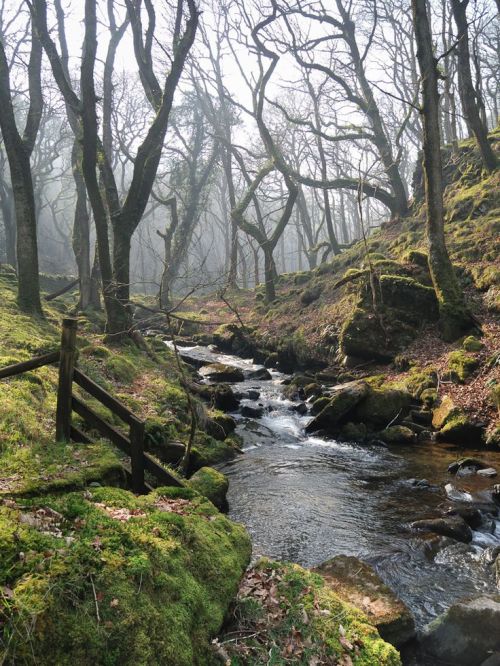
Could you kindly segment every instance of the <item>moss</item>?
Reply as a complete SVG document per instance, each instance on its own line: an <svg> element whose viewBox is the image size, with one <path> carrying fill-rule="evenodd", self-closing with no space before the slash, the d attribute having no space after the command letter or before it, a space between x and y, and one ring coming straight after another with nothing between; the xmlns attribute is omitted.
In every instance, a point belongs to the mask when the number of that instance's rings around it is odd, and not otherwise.
<svg viewBox="0 0 500 666"><path fill-rule="evenodd" d="M429 388L422 391L420 395L420 399L426 407L431 407L436 403L438 396L437 389L433 388Z"/></svg>
<svg viewBox="0 0 500 666"><path fill-rule="evenodd" d="M202 467L188 480L188 485L195 490L208 499L219 509L223 511L228 511L228 506L226 497L229 486L228 478L222 473L210 467Z"/></svg>
<svg viewBox="0 0 500 666"><path fill-rule="evenodd" d="M479 340L475 337L471 335L465 338L462 344L463 349L468 352L479 352L484 348L484 344Z"/></svg>
<svg viewBox="0 0 500 666"><path fill-rule="evenodd" d="M449 352L447 359L447 368L450 378L455 381L463 382L477 369L479 362L477 358L460 350Z"/></svg>
<svg viewBox="0 0 500 666"><path fill-rule="evenodd" d="M399 666L401 662L397 650L381 639L377 631L362 613L343 600L328 587L322 577L295 565L262 560L248 574L239 595L234 613L238 621L228 627L228 638L234 630L240 637L237 642L230 641L223 643L233 664L271 664L283 666L290 663L305 666L312 663L350 663L356 666Z"/></svg>
<svg viewBox="0 0 500 666"><path fill-rule="evenodd" d="M299 272L295 274L294 279L294 284L298 286L304 284L310 280L312 276L311 273L303 272Z"/></svg>
<svg viewBox="0 0 500 666"><path fill-rule="evenodd" d="M4 589L3 627L7 648L3 656L6 663L68 664L149 664L160 663L182 666L205 662L210 651L209 640L221 626L226 610L250 557L250 541L243 528L228 521L211 505L188 489L162 489L146 497L136 497L123 490L95 488L90 496L79 493L45 499L42 506L36 501L23 503L23 509L0 507L0 583Z"/></svg>
<svg viewBox="0 0 500 666"><path fill-rule="evenodd" d="M412 430L407 427L400 425L394 425L385 429L378 434L381 440L389 444L411 444L417 442L417 436Z"/></svg>
<svg viewBox="0 0 500 666"><path fill-rule="evenodd" d="M122 355L118 354L113 354L107 359L106 366L107 370L117 382L124 383L124 384L133 382L138 372L133 363Z"/></svg>
<svg viewBox="0 0 500 666"><path fill-rule="evenodd" d="M424 268L428 268L428 255L424 252L414 249L410 249L405 252L402 257L403 261L408 263L412 263Z"/></svg>
<svg viewBox="0 0 500 666"><path fill-rule="evenodd" d="M419 399L424 391L428 389L433 389L437 387L438 383L438 376L435 368L431 367L422 368L414 367L410 371L408 376L404 382L406 388L414 398Z"/></svg>
<svg viewBox="0 0 500 666"><path fill-rule="evenodd" d="M80 348L80 354L85 357L92 357L96 359L101 359L105 360L110 358L111 354L110 350L106 347L99 345L88 345Z"/></svg>

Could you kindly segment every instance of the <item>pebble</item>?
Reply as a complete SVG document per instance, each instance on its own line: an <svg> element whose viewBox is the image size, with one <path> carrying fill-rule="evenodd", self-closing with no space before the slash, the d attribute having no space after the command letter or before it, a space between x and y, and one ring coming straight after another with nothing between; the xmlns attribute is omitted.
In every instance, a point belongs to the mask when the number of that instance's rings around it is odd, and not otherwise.
<svg viewBox="0 0 500 666"><path fill-rule="evenodd" d="M479 476L488 477L493 477L497 476L497 472L494 468L490 467L487 468L478 470L477 473Z"/></svg>

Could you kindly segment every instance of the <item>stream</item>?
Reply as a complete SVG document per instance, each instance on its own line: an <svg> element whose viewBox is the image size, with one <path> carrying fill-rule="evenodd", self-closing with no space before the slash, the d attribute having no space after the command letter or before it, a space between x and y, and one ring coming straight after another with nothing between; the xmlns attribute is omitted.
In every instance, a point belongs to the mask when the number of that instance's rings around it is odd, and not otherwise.
<svg viewBox="0 0 500 666"><path fill-rule="evenodd" d="M500 519L488 519L474 534L472 543L466 544L413 532L407 525L415 519L439 516L441 508L487 500L486 490L496 481L476 476L455 477L447 473L448 464L469 454L500 470L500 453L469 451L444 444L420 443L409 446L373 446L306 435L304 429L311 417L290 410L296 403L283 397L283 374L272 370L272 379L265 381L246 380L233 385L235 392L259 391L258 400L243 399L241 405L265 408L260 418L247 418L236 412L237 430L243 441L244 454L217 467L229 477L229 518L244 524L252 537L254 560L261 556L294 562L307 567L315 566L338 554L355 555L372 564L381 577L410 608L419 628L447 609L455 601L466 596L497 591L491 560L496 548L500 546ZM247 370L256 369L252 362L201 347L181 349L183 355L209 362L221 362Z"/></svg>

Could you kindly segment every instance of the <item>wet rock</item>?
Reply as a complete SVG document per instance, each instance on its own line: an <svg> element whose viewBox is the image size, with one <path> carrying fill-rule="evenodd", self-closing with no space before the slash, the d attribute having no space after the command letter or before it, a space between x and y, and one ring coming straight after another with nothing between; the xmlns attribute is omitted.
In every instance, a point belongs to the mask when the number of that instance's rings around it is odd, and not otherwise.
<svg viewBox="0 0 500 666"><path fill-rule="evenodd" d="M263 381L272 379L272 376L268 369L267 370L265 367L247 371L244 373L246 379Z"/></svg>
<svg viewBox="0 0 500 666"><path fill-rule="evenodd" d="M244 375L242 370L238 368L222 363L213 363L203 366L199 371L200 375L212 381L223 382L240 382L244 380Z"/></svg>
<svg viewBox="0 0 500 666"><path fill-rule="evenodd" d="M260 418L264 413L264 408L260 406L242 405L240 411L243 416L251 418Z"/></svg>
<svg viewBox="0 0 500 666"><path fill-rule="evenodd" d="M475 471L483 469L489 466L477 459L469 457L466 457L452 463L448 467L448 472L451 474L457 474L461 469L466 468L471 468Z"/></svg>
<svg viewBox="0 0 500 666"><path fill-rule="evenodd" d="M308 399L314 397L320 397L322 392L322 388L320 384L314 382L309 384L304 387L304 392L306 399Z"/></svg>
<svg viewBox="0 0 500 666"><path fill-rule="evenodd" d="M331 398L328 396L322 396L318 398L312 403L311 412L314 416L315 415L319 414L329 403Z"/></svg>
<svg viewBox="0 0 500 666"><path fill-rule="evenodd" d="M500 484L495 484L492 489L492 498L496 503L500 504Z"/></svg>
<svg viewBox="0 0 500 666"><path fill-rule="evenodd" d="M412 444L417 442L417 435L410 429L402 425L394 425L396 426L391 426L378 433L378 435L383 442L390 444Z"/></svg>
<svg viewBox="0 0 500 666"><path fill-rule="evenodd" d="M421 425L422 424L414 423L413 421L405 419L401 421L399 425L404 426L407 428L411 430L417 435L427 430L425 426Z"/></svg>
<svg viewBox="0 0 500 666"><path fill-rule="evenodd" d="M481 511L474 507L466 507L454 507L447 510L446 515L451 516L458 516L464 520L473 530L478 529L481 525L483 521L483 517Z"/></svg>
<svg viewBox="0 0 500 666"><path fill-rule="evenodd" d="M245 397L251 400L258 400L260 396L260 392L259 391L254 389L251 389L246 392Z"/></svg>
<svg viewBox="0 0 500 666"><path fill-rule="evenodd" d="M300 415L304 415L308 413L308 408L306 404L302 402L301 403L291 406L290 410L295 412L299 414Z"/></svg>
<svg viewBox="0 0 500 666"><path fill-rule="evenodd" d="M428 410L410 410L411 417L414 422L428 427L432 425L432 421L433 417L432 411Z"/></svg>
<svg viewBox="0 0 500 666"><path fill-rule="evenodd" d="M375 388L370 387L365 398L357 405L353 415L353 420L362 422L377 429L384 428L396 418L403 415L412 402L412 398L409 392L385 387Z"/></svg>
<svg viewBox="0 0 500 666"><path fill-rule="evenodd" d="M417 438L419 442L426 442L433 441L435 438L435 433L429 430L423 430L418 434Z"/></svg>
<svg viewBox="0 0 500 666"><path fill-rule="evenodd" d="M364 398L368 395L368 384L362 382L352 382L338 387L334 387L334 392L332 397L329 402L317 416L310 422L306 428L306 432L315 432L319 430L334 431L338 428L341 423L358 404Z"/></svg>
<svg viewBox="0 0 500 666"><path fill-rule="evenodd" d="M491 467L488 467L483 469L477 470L477 474L480 476L487 477L491 478L497 476L497 470Z"/></svg>
<svg viewBox="0 0 500 666"><path fill-rule="evenodd" d="M215 439L221 441L225 440L236 428L236 422L232 417L226 414L217 414L210 417L207 421L205 428L206 432Z"/></svg>
<svg viewBox="0 0 500 666"><path fill-rule="evenodd" d="M357 558L340 555L320 565L313 570L323 576L327 585L339 596L364 612L370 621L378 630L381 637L398 648L415 636L414 618L403 602L399 600L391 589L385 585L373 568L368 564Z"/></svg>
<svg viewBox="0 0 500 666"><path fill-rule="evenodd" d="M342 427L341 431L341 435L343 439L350 441L356 441L360 442L364 441L367 435L367 428L365 424L361 423L356 423L348 422Z"/></svg>
<svg viewBox="0 0 500 666"><path fill-rule="evenodd" d="M445 536L464 543L469 543L472 539L472 531L463 518L459 516L452 516L445 518L439 518L418 520L411 523L411 529L430 531L440 535Z"/></svg>
<svg viewBox="0 0 500 666"><path fill-rule="evenodd" d="M451 606L449 610L425 627L421 639L422 646L426 654L436 659L455 666L479 666L491 656L491 652L498 652L500 648L500 596L484 596L464 600Z"/></svg>
<svg viewBox="0 0 500 666"><path fill-rule="evenodd" d="M278 363L278 354L276 353L271 353L264 361L264 367L267 368L276 368L276 367Z"/></svg>
<svg viewBox="0 0 500 666"><path fill-rule="evenodd" d="M192 382L189 385L191 392L209 402L210 404L223 411L232 411L238 408L240 400L229 385L225 384L209 385Z"/></svg>

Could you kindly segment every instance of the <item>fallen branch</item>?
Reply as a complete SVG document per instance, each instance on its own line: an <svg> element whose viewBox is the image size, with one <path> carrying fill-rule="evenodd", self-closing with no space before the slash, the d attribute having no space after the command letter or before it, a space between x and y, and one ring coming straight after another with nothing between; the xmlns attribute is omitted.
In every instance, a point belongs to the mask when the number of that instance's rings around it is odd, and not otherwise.
<svg viewBox="0 0 500 666"><path fill-rule="evenodd" d="M75 279L75 280L56 291L52 293L45 296L44 300L48 302L72 290L75 286L79 284L79 279Z"/></svg>

